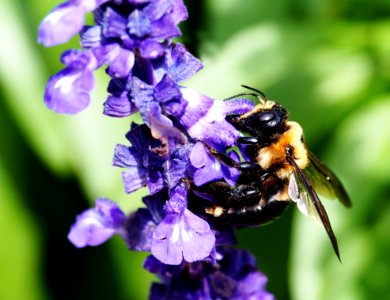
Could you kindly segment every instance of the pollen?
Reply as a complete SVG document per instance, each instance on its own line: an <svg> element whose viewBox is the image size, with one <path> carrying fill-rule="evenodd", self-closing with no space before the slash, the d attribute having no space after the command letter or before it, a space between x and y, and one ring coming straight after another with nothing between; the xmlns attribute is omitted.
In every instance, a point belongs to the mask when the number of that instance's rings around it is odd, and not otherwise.
<svg viewBox="0 0 390 300"><path fill-rule="evenodd" d="M206 213L215 216L213 217L218 217L222 215L223 211L223 207L217 206L213 207L207 207L205 210Z"/></svg>

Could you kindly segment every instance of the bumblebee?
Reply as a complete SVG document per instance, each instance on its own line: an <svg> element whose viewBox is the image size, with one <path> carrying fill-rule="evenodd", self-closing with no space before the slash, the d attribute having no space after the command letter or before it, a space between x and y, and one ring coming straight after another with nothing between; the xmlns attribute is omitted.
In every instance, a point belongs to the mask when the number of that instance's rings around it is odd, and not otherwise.
<svg viewBox="0 0 390 300"><path fill-rule="evenodd" d="M291 202L295 202L299 210L305 215L322 223L329 237L336 255L340 260L340 255L336 238L325 209L321 202L317 192L330 199L337 199L347 207L351 207L351 202L341 182L331 170L327 167L312 153L306 147L301 126L296 122L288 120L288 111L279 104L270 100L260 91L243 85L243 87L257 93L245 93L237 95L226 100L246 95L256 96L259 100L259 104L246 114L229 115L225 118L237 129L249 135L238 138L238 143L242 153L248 160L244 162L236 162L228 156L205 144L210 153L228 165L239 169L241 173L235 186L231 186L223 181L217 181L197 188L196 194L212 201L205 209L206 214L222 222L239 227L251 226L265 224L279 217Z"/></svg>

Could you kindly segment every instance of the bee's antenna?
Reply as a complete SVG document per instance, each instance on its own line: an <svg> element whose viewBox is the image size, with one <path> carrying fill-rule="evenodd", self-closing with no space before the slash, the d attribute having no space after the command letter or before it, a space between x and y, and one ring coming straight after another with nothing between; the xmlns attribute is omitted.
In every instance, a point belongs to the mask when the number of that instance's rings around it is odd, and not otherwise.
<svg viewBox="0 0 390 300"><path fill-rule="evenodd" d="M256 97L260 96L258 94L250 93L239 93L241 94L237 94L233 96L226 98L223 100L225 101L229 100L234 99L241 96L252 96Z"/></svg>
<svg viewBox="0 0 390 300"><path fill-rule="evenodd" d="M246 85L243 84L241 85L242 87L255 92L258 94L254 95L262 102L266 102L268 100L266 95L261 91L257 89L250 87ZM252 95L254 94L249 94Z"/></svg>
<svg viewBox="0 0 390 300"><path fill-rule="evenodd" d="M234 99L241 96L252 96L256 97L259 101L259 102L264 103L267 101L267 98L265 94L259 90L256 89L245 85L240 85L243 87L252 91L257 92L255 93L243 93L237 94L233 96L224 99L224 101Z"/></svg>

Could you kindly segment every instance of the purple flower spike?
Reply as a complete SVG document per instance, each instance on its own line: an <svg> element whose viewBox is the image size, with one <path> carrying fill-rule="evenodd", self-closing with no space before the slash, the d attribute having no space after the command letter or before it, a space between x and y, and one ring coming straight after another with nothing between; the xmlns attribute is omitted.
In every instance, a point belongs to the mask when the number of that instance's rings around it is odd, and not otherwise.
<svg viewBox="0 0 390 300"><path fill-rule="evenodd" d="M68 235L68 238L76 247L81 248L87 246L96 246L101 244L108 240L113 235L121 232L126 219L125 215L115 203L107 199L98 199L95 203L95 207L87 210L78 216L77 215L76 223L72 225L71 229Z"/></svg>
<svg viewBox="0 0 390 300"><path fill-rule="evenodd" d="M68 51L63 54L62 61L69 66L50 78L46 87L44 98L46 104L48 108L58 113L71 114L75 114L86 108L90 102L90 93L94 86L94 78L92 72L96 67L97 63L95 57L91 52L73 51Z"/></svg>
<svg viewBox="0 0 390 300"><path fill-rule="evenodd" d="M178 265L184 260L188 262L192 262L204 259L209 256L215 245L215 236L211 230L208 223L194 214L186 208L186 188L179 186L173 190L171 197L165 207L166 215L160 224L154 229L151 251L154 256L163 263L171 265Z"/></svg>

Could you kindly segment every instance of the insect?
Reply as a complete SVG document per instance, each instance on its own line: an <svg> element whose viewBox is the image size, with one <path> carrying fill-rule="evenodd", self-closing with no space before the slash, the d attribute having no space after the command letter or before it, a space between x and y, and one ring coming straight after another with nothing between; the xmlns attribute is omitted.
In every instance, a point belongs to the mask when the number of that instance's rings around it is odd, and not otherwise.
<svg viewBox="0 0 390 300"><path fill-rule="evenodd" d="M270 100L260 91L244 85L242 86L256 93L243 93L227 99L228 100L240 96L249 95L256 96L260 103L250 111L244 114L229 115L225 118L239 130L248 134L238 139L238 144L244 148L242 154L250 160L243 162L236 162L227 155L205 145L210 153L228 165L238 169L242 172L235 186L231 186L223 181L217 181L198 188L197 194L212 201L205 209L206 213L218 220L240 227L264 224L278 218L291 202L295 202L302 213L322 223L329 237L336 255L340 259L338 244L327 214L317 193L332 199L337 199L347 207L351 207L351 202L342 184L335 174L307 149L304 141L302 128L298 123L288 120L288 111L279 104Z"/></svg>

